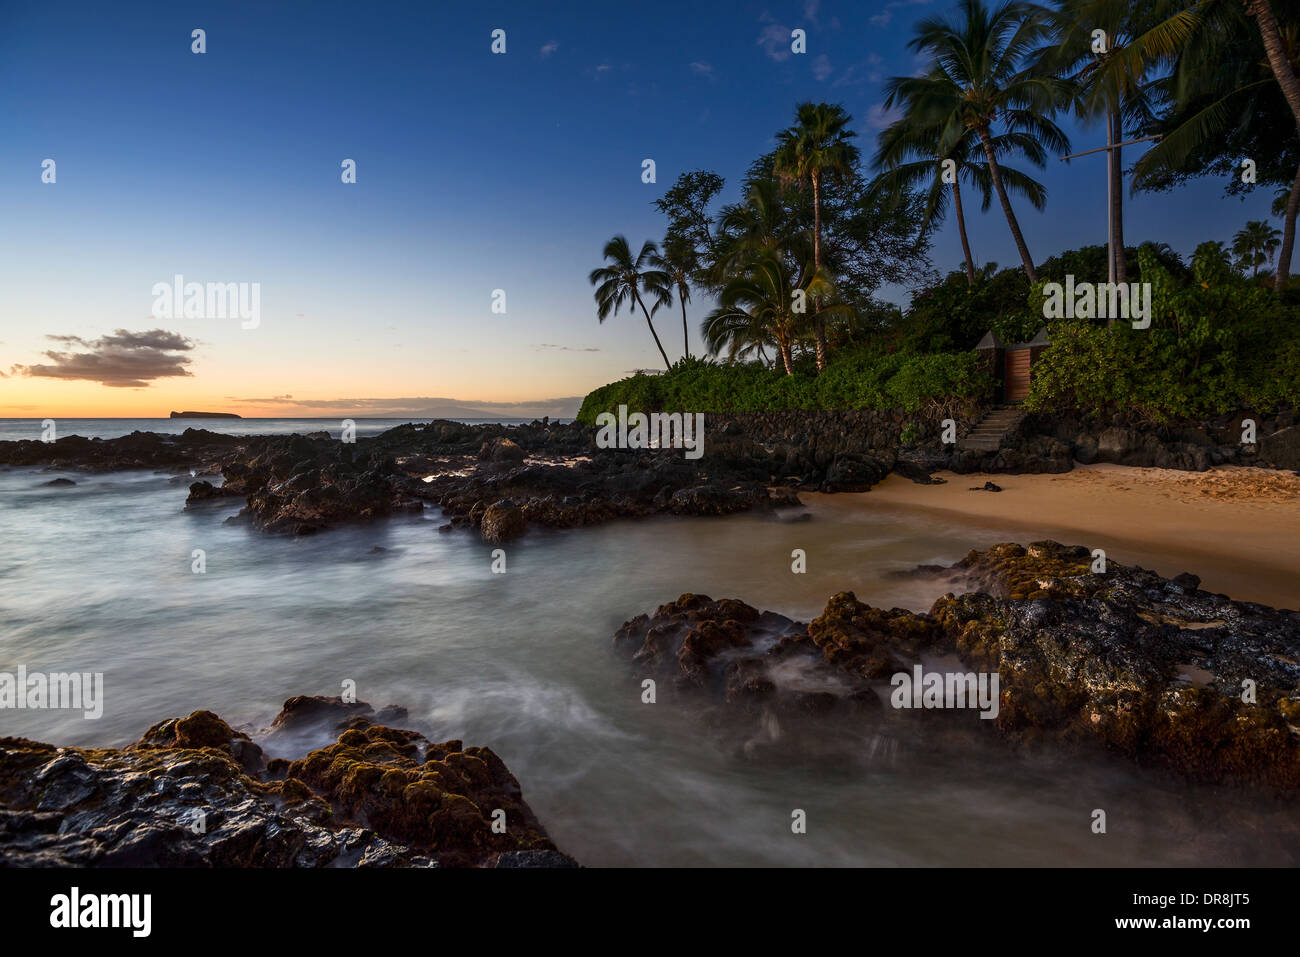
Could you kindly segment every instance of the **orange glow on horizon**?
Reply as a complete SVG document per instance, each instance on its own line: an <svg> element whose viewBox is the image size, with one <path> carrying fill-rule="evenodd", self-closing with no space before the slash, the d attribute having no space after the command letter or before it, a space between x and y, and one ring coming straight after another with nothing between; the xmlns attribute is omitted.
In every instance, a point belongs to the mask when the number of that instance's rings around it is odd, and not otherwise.
<svg viewBox="0 0 1300 957"><path fill-rule="evenodd" d="M473 408L496 402L515 402L539 405L553 399L585 394L585 390L552 390L542 383L537 391L488 396L482 382L473 390L432 389L426 384L405 388L391 381L378 388L351 385L343 392L290 393L293 399L266 403L230 397L236 390L252 396L276 395L276 391L245 383L218 395L190 380L160 383L145 388L112 388L94 382L12 377L0 379L0 418L168 418L172 411L229 412L245 418L310 418L419 417L417 413L400 411L390 416L383 409L367 410L363 404L332 404L341 399L392 399L394 407L413 397L442 396L427 405L452 404ZM511 412L502 408L500 415L511 416ZM594 381L588 388L601 384Z"/></svg>

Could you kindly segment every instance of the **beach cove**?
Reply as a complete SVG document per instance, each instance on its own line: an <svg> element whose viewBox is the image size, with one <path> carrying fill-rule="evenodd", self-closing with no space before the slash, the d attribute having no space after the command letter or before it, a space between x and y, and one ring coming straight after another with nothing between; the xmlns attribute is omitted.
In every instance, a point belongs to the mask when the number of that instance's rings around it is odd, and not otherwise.
<svg viewBox="0 0 1300 957"><path fill-rule="evenodd" d="M1056 536L1067 543L1106 547L1112 561L1149 565L1169 576L1189 570L1237 598L1268 598L1260 576L1231 577L1250 551L1226 535L1217 561L1197 563L1173 533L1216 502L1224 478L1213 473L1175 473L1164 497L1142 469L1082 470L1064 475L992 476L1006 491L972 492L987 476L949 475L947 485L915 485L893 475L863 494L800 494L808 507L781 507L726 516L657 516L572 529L534 529L509 547L509 573L493 575L491 549L471 526L437 534L443 517L435 507L294 538L226 522L242 507L239 497L183 507L189 475L14 469L0 471L0 526L13 548L0 571L17 599L7 607L3 656L39 670L105 672L105 716L92 724L66 711L9 712L5 732L66 745L124 745L162 718L207 707L247 731L264 728L290 694L338 695L345 679L371 704L405 707L409 726L435 741L453 738L489 745L519 778L524 796L558 847L584 864L1050 864L1064 854L1081 863L1285 863L1296 851L1288 839L1259 841L1261 823L1281 813L1256 794L1193 785L1104 754L1064 758L1047 749L1019 753L990 736L963 741L960 755L851 722L810 730L780 721L760 729L689 694L663 693L655 707L642 703L641 671L610 649L622 622L687 592L731 598L805 622L821 614L829 596L846 590L877 607L924 611L951 586L906 574L915 566L958 562L971 549ZM1109 538L1070 520L1098 473L1153 497L1140 512L1169 538L1144 540L1140 526ZM1278 516L1287 506L1289 475L1261 475L1260 522L1281 537L1272 557L1282 569L1295 567L1295 545ZM1086 811L1102 804L1122 811L1124 841L1099 842L1086 826ZM787 839L790 808L806 809L816 826L794 844ZM195 576L189 555L196 546L207 551L207 573ZM807 553L806 574L790 569L795 548ZM78 484L48 486L58 476Z"/></svg>

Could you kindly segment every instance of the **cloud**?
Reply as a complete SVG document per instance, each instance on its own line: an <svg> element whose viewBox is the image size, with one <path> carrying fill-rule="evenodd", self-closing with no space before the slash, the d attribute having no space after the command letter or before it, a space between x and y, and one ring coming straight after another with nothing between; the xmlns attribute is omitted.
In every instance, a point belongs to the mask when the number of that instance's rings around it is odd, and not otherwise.
<svg viewBox="0 0 1300 957"><path fill-rule="evenodd" d="M818 24L817 15L820 5L820 0L804 0L803 8L804 18L815 25Z"/></svg>
<svg viewBox="0 0 1300 957"><path fill-rule="evenodd" d="M812 60L812 72L816 80L823 83L830 75L833 71L829 58L826 54L820 54Z"/></svg>
<svg viewBox="0 0 1300 957"><path fill-rule="evenodd" d="M881 12L868 19L872 25L882 27L887 25L892 21L893 15L892 11L901 8L917 6L928 6L931 0L891 0Z"/></svg>
<svg viewBox="0 0 1300 957"><path fill-rule="evenodd" d="M545 344L534 344L534 348L541 349L551 349L563 351L584 352L597 352L602 351L598 348L594 347L571 347L567 345Z"/></svg>
<svg viewBox="0 0 1300 957"><path fill-rule="evenodd" d="M864 63L852 64L840 74L832 83L832 88L837 88L863 85L867 83L878 83L884 78L879 69L883 63L881 57L874 53L869 53Z"/></svg>
<svg viewBox="0 0 1300 957"><path fill-rule="evenodd" d="M92 340L70 335L46 335L47 339L65 346L64 350L54 349L44 352L50 364L18 365L11 370L26 376L98 382L106 386L121 388L142 388L159 378L192 376L185 367L192 361L182 354L195 348L195 341L179 334L161 329L135 332L119 329L112 334Z"/></svg>
<svg viewBox="0 0 1300 957"><path fill-rule="evenodd" d="M857 65L851 65L831 84L832 88L838 88L846 86L859 84L864 81L858 74L858 69Z"/></svg>
<svg viewBox="0 0 1300 957"><path fill-rule="evenodd" d="M786 26L770 21L763 29L756 41L756 45L760 46L768 57L777 62L783 62L791 57L791 30ZM767 20L772 19L764 15Z"/></svg>
<svg viewBox="0 0 1300 957"><path fill-rule="evenodd" d="M874 105L867 110L866 123L871 129L882 130L902 117L902 112L897 107L887 109L882 103Z"/></svg>
<svg viewBox="0 0 1300 957"><path fill-rule="evenodd" d="M552 55L558 48L558 41L551 41L540 48L539 53L542 58L546 58Z"/></svg>
<svg viewBox="0 0 1300 957"><path fill-rule="evenodd" d="M707 63L694 61L689 64L690 71L698 75L708 76L712 74L712 66Z"/></svg>

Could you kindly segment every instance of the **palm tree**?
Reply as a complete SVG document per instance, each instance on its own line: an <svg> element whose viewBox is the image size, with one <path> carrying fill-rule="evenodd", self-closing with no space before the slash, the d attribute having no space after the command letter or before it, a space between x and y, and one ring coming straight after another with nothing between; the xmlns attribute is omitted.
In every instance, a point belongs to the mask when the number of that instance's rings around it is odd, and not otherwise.
<svg viewBox="0 0 1300 957"><path fill-rule="evenodd" d="M671 364L651 320L651 314L671 298L670 279L667 273L652 267L659 250L653 241L646 241L634 260L627 239L622 235L615 235L604 247L603 258L610 264L593 270L589 275L590 284L597 287L594 294L598 309L598 318L601 323L611 314L616 314L625 303L640 306L666 367L670 368ZM642 293L654 298L654 309L647 312Z"/></svg>
<svg viewBox="0 0 1300 957"><path fill-rule="evenodd" d="M1165 62L1194 21L1183 10L1165 19L1160 8L1168 6L1167 0L1135 4L1128 0L1057 0L1056 9L1047 14L1052 30L1049 43L1041 50L1037 67L1047 74L1063 76L1072 87L1074 111L1084 119L1103 119L1106 131L1110 206L1110 248L1114 253L1115 282L1127 282L1127 264L1124 252L1123 225L1123 179L1122 150L1116 145L1123 141L1125 124L1149 123L1154 117L1150 87L1145 83L1149 73ZM1094 52L1093 31L1104 31L1104 52Z"/></svg>
<svg viewBox="0 0 1300 957"><path fill-rule="evenodd" d="M1300 125L1287 132L1278 128L1279 118L1294 114L1282 79L1294 75L1300 59L1300 43L1296 42L1294 25L1289 23L1283 52L1286 64L1276 64L1259 42L1260 22L1251 23L1251 8L1237 0L1203 0L1178 11L1149 30L1142 40L1147 49L1174 62L1171 75L1155 83L1173 111L1155 127L1163 133L1161 141L1134 165L1134 188L1160 189L1172 179L1205 171L1228 152L1260 158L1261 147L1273 154L1274 182L1290 181L1279 214L1284 217L1282 245L1277 260L1275 287L1281 289L1289 275L1300 208L1300 163L1291 176ZM1236 169L1237 155L1224 165Z"/></svg>
<svg viewBox="0 0 1300 957"><path fill-rule="evenodd" d="M1252 269L1252 279L1257 275L1259 266L1267 262L1271 264L1281 241L1281 232L1264 221L1248 221L1243 229L1235 234L1232 250L1242 265L1249 265Z"/></svg>
<svg viewBox="0 0 1300 957"><path fill-rule="evenodd" d="M760 175L750 179L743 202L725 207L721 212L717 241L718 255L708 278L711 291L720 292L729 280L744 273L756 260L773 253L784 256L794 269L811 258L811 246L807 231L799 228L777 181Z"/></svg>
<svg viewBox="0 0 1300 957"><path fill-rule="evenodd" d="M974 286L976 269L967 234L961 186L963 178L976 187L982 198L981 210L988 211L993 192L987 164L982 157L982 146L975 132L951 121L944 127L926 125L907 116L904 106L904 116L881 132L873 165L880 173L871 185L870 192L883 191L895 197L906 196L914 186L928 186L921 227L922 232L945 217L949 195L943 174L946 161L952 161L954 168L951 195L964 257L968 286ZM994 152L999 156L1019 152L1040 168L1045 164L1046 153L1036 139L1024 133L1012 132L994 136ZM1007 189L1026 197L1037 211L1045 208L1046 190L1037 180L1020 171L1003 165L1000 171Z"/></svg>
<svg viewBox="0 0 1300 957"><path fill-rule="evenodd" d="M1300 132L1300 80L1287 52L1278 23L1268 0L1245 0L1245 11L1256 20L1270 67L1295 118L1298 132Z"/></svg>
<svg viewBox="0 0 1300 957"><path fill-rule="evenodd" d="M921 77L895 77L886 84L886 107L898 102L909 104L909 114L919 124L944 126L954 120L977 136L984 153L991 182L1006 217L1030 283L1038 281L1034 265L1013 210L996 152L994 129L1025 134L1047 149L1062 153L1069 150L1069 140L1049 117L1065 99L1065 83L1023 68L1024 62L1046 35L1044 12L1018 0L1004 0L991 10L982 0L960 0L955 22L933 17L922 20L909 47L934 58L933 68Z"/></svg>
<svg viewBox="0 0 1300 957"><path fill-rule="evenodd" d="M810 183L813 196L813 258L814 272L821 269L821 188L826 179L846 179L857 164L858 150L848 141L857 135L846 128L851 118L839 105L805 102L797 107L795 125L778 135L779 148L776 156L775 173L785 182ZM818 322L814 325L817 347L817 366L819 371L825 368L827 347L824 325Z"/></svg>
<svg viewBox="0 0 1300 957"><path fill-rule="evenodd" d="M793 375L793 348L797 338L808 329L814 329L830 318L852 316L852 308L842 303L831 303L836 291L824 271L814 270L801 276L793 275L785 257L778 252L768 252L754 261L746 272L730 280L719 295L719 304L702 323L701 332L710 353L715 356L725 348L732 359L758 349L767 342L775 346L787 374ZM799 309L799 302L804 303L804 312Z"/></svg>
<svg viewBox="0 0 1300 957"><path fill-rule="evenodd" d="M689 339L686 311L686 304L691 300L691 281L699 267L698 257L694 247L683 241L669 243L666 239L663 254L657 253L650 259L650 264L654 269L667 275L669 280L669 293L665 300L665 305L671 305L671 290L675 289L682 312L684 347L684 357L690 358Z"/></svg>

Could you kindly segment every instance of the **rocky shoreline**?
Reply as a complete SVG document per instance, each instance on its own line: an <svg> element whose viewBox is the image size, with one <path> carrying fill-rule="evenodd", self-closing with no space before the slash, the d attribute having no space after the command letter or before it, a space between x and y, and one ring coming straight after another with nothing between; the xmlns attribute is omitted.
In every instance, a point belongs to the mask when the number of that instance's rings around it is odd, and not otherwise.
<svg viewBox="0 0 1300 957"><path fill-rule="evenodd" d="M806 624L737 601L689 594L626 622L613 639L642 675L668 681L679 692L703 695L754 720L843 720L892 729L900 736L996 733L1014 746L1107 751L1195 782L1224 783L1300 795L1300 614L1204 592L1193 574L1166 579L1153 572L1111 561L1098 573L1090 550L1046 541L1028 545L1004 544L971 553L952 568L922 567L910 573L956 585L925 614L870 607L848 591L831 597L821 615ZM978 720L969 710L891 708L891 677L923 665L949 673L998 674L999 693L992 720Z"/></svg>
<svg viewBox="0 0 1300 957"><path fill-rule="evenodd" d="M958 749L980 735L1059 760L1108 753L1183 782L1240 788L1276 801L1282 819L1300 793L1300 614L1204 591L1191 573L1169 578L1112 560L1100 571L1088 549L1044 541L974 550L952 567L922 566L899 574L953 585L926 613L871 607L848 592L833 595L819 616L804 623L736 601L689 594L626 622L614 636L614 647L629 663L628 680L657 679L669 694L698 696L736 720L716 721L699 712L713 733L727 733L786 725L800 761L816 761L819 746L833 756L850 731L912 747ZM0 738L0 866L350 867L572 867L524 800L518 782L492 750L402 731L406 710L322 697L291 697L268 728L249 734L204 710L158 723L125 748L69 748L18 738ZM917 670L998 677L987 721L967 707L899 708L893 697L898 675ZM1300 849L1300 829L1274 823L1285 846Z"/></svg>
<svg viewBox="0 0 1300 957"><path fill-rule="evenodd" d="M206 710L156 724L127 748L64 748L20 738L0 738L0 867L575 867L577 863L557 850L523 798L517 780L489 748L464 746L457 740L434 744L419 734L380 723L404 720L405 710L391 707L377 713L363 702L346 703L339 698L297 697L289 699L259 743ZM292 760L267 755L326 732L337 741Z"/></svg>
<svg viewBox="0 0 1300 957"><path fill-rule="evenodd" d="M1155 428L1133 424L1027 419L994 453L965 450L940 443L936 424L921 420L921 439L906 445L899 440L908 418L899 412L782 413L710 416L704 457L689 461L681 451L598 449L591 427L540 421L518 426L466 425L445 421L405 425L347 444L325 432L305 435L242 437L189 428L179 436L140 432L108 441L70 436L49 444L36 441L0 442L0 465L95 471L150 469L193 476L186 507L240 498L245 502L238 519L266 532L312 533L343 522L442 508L448 520L443 529L474 528L490 543L510 541L533 527L568 528L657 514L713 515L797 505L799 491L866 491L892 472L926 483L934 471L1013 473L1070 471L1077 460L1200 470L1219 464L1246 464L1277 468L1300 468L1300 432L1291 413L1260 420L1258 446L1240 445L1240 415L1217 422Z"/></svg>

